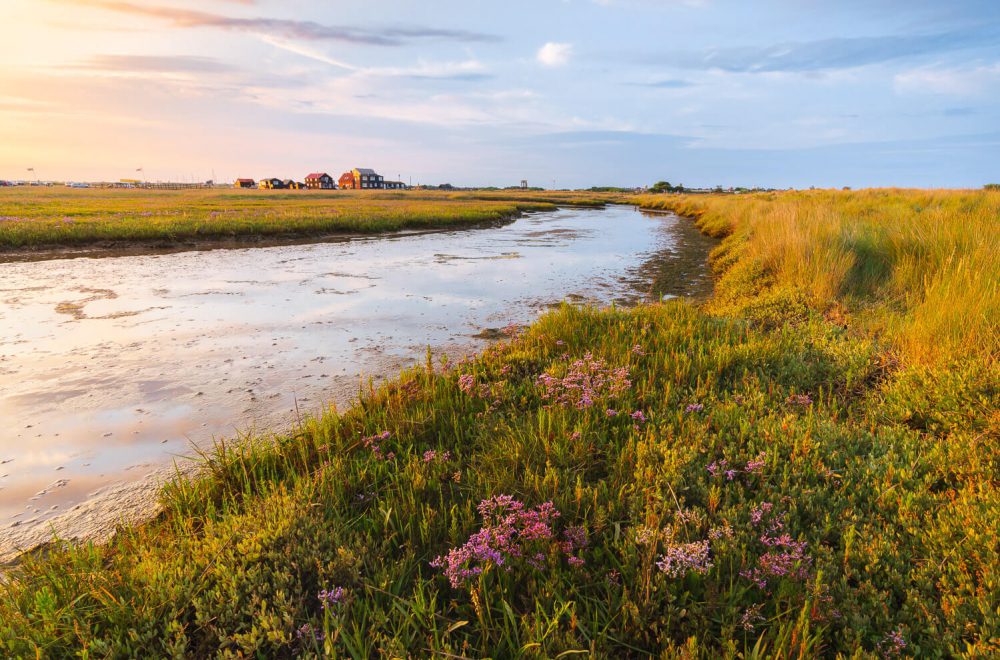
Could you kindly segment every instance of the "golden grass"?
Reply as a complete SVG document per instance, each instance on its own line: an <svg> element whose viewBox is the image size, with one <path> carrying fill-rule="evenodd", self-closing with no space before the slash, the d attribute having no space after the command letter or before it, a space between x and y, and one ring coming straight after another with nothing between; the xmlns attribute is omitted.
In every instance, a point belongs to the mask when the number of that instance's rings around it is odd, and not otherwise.
<svg viewBox="0 0 1000 660"><path fill-rule="evenodd" d="M1000 339L996 330L1000 307L1000 192L984 191L886 189L858 191L811 191L730 196L647 196L639 198L640 205L671 210L696 217L707 232L730 236L715 257L725 268L740 253L739 266L721 276L721 301L727 292L746 286L745 279L756 276L766 289L803 294L811 306L849 317L852 325L893 342L911 361L923 363L971 355L994 362L1000 350Z"/></svg>

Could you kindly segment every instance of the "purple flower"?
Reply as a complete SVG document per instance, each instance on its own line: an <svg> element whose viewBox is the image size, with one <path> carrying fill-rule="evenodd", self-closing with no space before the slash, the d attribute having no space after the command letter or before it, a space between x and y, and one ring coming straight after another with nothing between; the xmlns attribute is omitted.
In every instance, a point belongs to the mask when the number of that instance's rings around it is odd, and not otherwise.
<svg viewBox="0 0 1000 660"><path fill-rule="evenodd" d="M323 609L328 609L332 610L341 604L344 596L344 589L339 586L331 590L322 590L317 596L321 603Z"/></svg>
<svg viewBox="0 0 1000 660"><path fill-rule="evenodd" d="M879 649L885 657L895 657L901 655L903 651L908 645L902 633L902 629L898 628L889 634L877 645Z"/></svg>
<svg viewBox="0 0 1000 660"><path fill-rule="evenodd" d="M641 345L637 344L631 349L632 353L639 356L645 356L646 354Z"/></svg>
<svg viewBox="0 0 1000 660"><path fill-rule="evenodd" d="M296 637L300 640L314 640L317 642L322 642L325 638L325 632L318 630L314 630L310 623L306 623L296 630Z"/></svg>
<svg viewBox="0 0 1000 660"><path fill-rule="evenodd" d="M754 459L747 462L745 470L748 474L760 473L766 462L766 452L762 452Z"/></svg>
<svg viewBox="0 0 1000 660"><path fill-rule="evenodd" d="M609 417L614 417L618 415L618 413L615 409L608 408L606 411L606 416Z"/></svg>
<svg viewBox="0 0 1000 660"><path fill-rule="evenodd" d="M706 468L710 475L714 477L718 474L719 470L724 470L728 464L727 459L722 459L718 461L714 461L710 464Z"/></svg>
<svg viewBox="0 0 1000 660"><path fill-rule="evenodd" d="M660 570L671 577L680 577L690 572L705 574L712 568L713 564L710 558L710 548L708 539L692 543L672 544L668 545L665 552L656 563Z"/></svg>
<svg viewBox="0 0 1000 660"><path fill-rule="evenodd" d="M439 452L435 450L426 450L423 455L423 462L428 463L438 460L445 462L451 459L451 455L449 451Z"/></svg>
<svg viewBox="0 0 1000 660"><path fill-rule="evenodd" d="M481 529L470 536L466 543L434 559L429 565L441 569L453 587L459 588L491 566L502 567L509 572L519 560L539 570L543 569L548 552L557 547L565 552L584 547L587 533L581 528L570 528L564 533L565 541L555 543L554 524L560 514L549 501L531 509L509 495L498 495L480 502L478 510L483 522ZM584 560L570 556L567 560L574 567Z"/></svg>
<svg viewBox="0 0 1000 660"><path fill-rule="evenodd" d="M760 541L768 548L773 548L759 556L753 569L745 569L740 572L741 576L751 581L759 588L763 589L767 587L769 580L777 578L785 578L800 581L809 579L812 560L806 553L807 545L806 541L794 541L787 533L777 537L770 537L765 534L760 537Z"/></svg>
<svg viewBox="0 0 1000 660"><path fill-rule="evenodd" d="M583 358L575 361L568 366L567 372L562 378L546 371L537 377L536 384L542 388L542 398L555 404L583 409L593 406L597 401L619 394L631 386L627 368L612 369L602 360L595 358L588 352Z"/></svg>
<svg viewBox="0 0 1000 660"><path fill-rule="evenodd" d="M647 419L641 410L637 410L631 414L631 418L636 421L642 423L647 422Z"/></svg>
<svg viewBox="0 0 1000 660"><path fill-rule="evenodd" d="M691 403L686 406L685 411L687 413L693 413L700 412L704 410L704 405L700 403Z"/></svg>
<svg viewBox="0 0 1000 660"><path fill-rule="evenodd" d="M759 505L754 505L751 511L750 519L752 524L755 526L759 525L762 521L765 515L771 511L774 505L768 502L764 502Z"/></svg>
<svg viewBox="0 0 1000 660"><path fill-rule="evenodd" d="M804 407L811 405L814 402L808 394L794 394L786 398L786 404L792 405L796 405Z"/></svg>
<svg viewBox="0 0 1000 660"><path fill-rule="evenodd" d="M470 374L464 374L459 377L458 382L459 387L465 394L472 395L475 389L475 377Z"/></svg>
<svg viewBox="0 0 1000 660"><path fill-rule="evenodd" d="M389 431L382 432L384 433L363 437L362 444L371 451L377 459L389 461L395 459L395 452L390 452L385 455L379 443L390 439L391 435Z"/></svg>

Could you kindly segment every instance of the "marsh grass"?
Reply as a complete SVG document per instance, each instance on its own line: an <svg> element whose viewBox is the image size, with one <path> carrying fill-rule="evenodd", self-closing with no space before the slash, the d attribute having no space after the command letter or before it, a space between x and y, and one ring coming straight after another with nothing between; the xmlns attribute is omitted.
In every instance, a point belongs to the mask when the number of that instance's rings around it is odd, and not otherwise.
<svg viewBox="0 0 1000 660"><path fill-rule="evenodd" d="M729 196L649 196L637 198L637 204L651 208L666 208L694 217L706 233L728 237L715 256L726 274L719 281L720 300L753 305L756 301L744 295L747 281L790 299L801 294L809 306L834 315L845 313L864 332L875 333L894 344L914 362L929 363L969 354L994 362L1000 354L1000 336L997 331L1000 302L1000 191L953 191L871 190L854 192L817 191ZM739 258L737 267L727 268L732 258Z"/></svg>
<svg viewBox="0 0 1000 660"><path fill-rule="evenodd" d="M925 294L904 289L926 280L894 271L912 253L946 271L954 246L923 247L881 235L895 228L831 232L817 223L829 198L772 199L688 200L705 230L732 236L715 256L720 289L705 309L679 301L624 310L562 307L472 359L452 365L432 358L380 388L365 387L349 411L331 410L284 437L229 443L204 456L205 477L179 480L164 489L165 513L153 523L124 531L107 547L52 547L44 557L27 557L5 585L0 605L0 650L10 656L161 657L332 655L342 657L611 657L996 656L998 604L996 381L984 380L990 354L963 350L929 362L885 335L879 319L909 328ZM482 503L504 496L530 514L549 501L559 516L531 526L487 519ZM768 223L797 223L797 202L814 208L817 222L806 231ZM435 560L452 552L466 576L452 583ZM950 241L962 231L941 227L905 235ZM834 297L847 321L833 314L821 290ZM857 249L872 263L852 275ZM825 268L839 269L825 283L812 281ZM783 241L783 249L757 244L761 236Z"/></svg>
<svg viewBox="0 0 1000 660"><path fill-rule="evenodd" d="M557 203L599 207L612 198L569 193L545 195L530 191L523 194L406 192L205 190L171 191L99 189L17 188L0 189L0 250L60 246L76 246L113 242L140 242L317 235L333 233L367 233L476 224L510 220L525 211L553 209Z"/></svg>

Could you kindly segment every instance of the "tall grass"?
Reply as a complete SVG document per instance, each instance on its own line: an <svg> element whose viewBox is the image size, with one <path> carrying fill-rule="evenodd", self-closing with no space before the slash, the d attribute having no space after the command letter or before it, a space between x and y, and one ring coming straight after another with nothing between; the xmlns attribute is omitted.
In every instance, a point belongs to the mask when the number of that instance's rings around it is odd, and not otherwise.
<svg viewBox="0 0 1000 660"><path fill-rule="evenodd" d="M831 233L820 222L823 204L842 205L837 196L685 200L706 230L732 235L715 258L721 274L718 296L703 309L681 302L602 311L564 306L476 357L453 365L431 358L382 388L366 388L347 412L332 410L282 437L221 446L207 457L204 477L174 482L164 492L166 511L156 522L126 530L106 548L53 546L26 560L10 575L0 602L0 651L15 657L111 656L568 657L991 657L1000 653L997 461L997 383L981 376L990 353L953 354L967 369L912 362L875 320L894 319L906 329L926 294L901 288L924 280L884 272L851 276L850 251L826 245L870 225L871 264L886 250L898 255L953 252L937 244L915 249L878 223ZM814 209L810 229L797 230L798 203ZM922 241L951 241L961 230L942 228ZM825 284L810 281L827 267L842 269ZM948 272L947 257L920 256ZM763 235L785 246L754 245Z"/></svg>
<svg viewBox="0 0 1000 660"><path fill-rule="evenodd" d="M1000 309L1000 191L954 191L870 190L857 192L827 191L758 194L746 196L646 196L636 200L642 206L675 210L694 217L710 234L730 236L716 255L724 273L719 286L721 299L748 300L744 294L747 283L789 296L802 293L809 305L835 314L846 313L867 332L875 332L895 343L909 358L923 363L969 355L995 360L1000 353L997 325Z"/></svg>

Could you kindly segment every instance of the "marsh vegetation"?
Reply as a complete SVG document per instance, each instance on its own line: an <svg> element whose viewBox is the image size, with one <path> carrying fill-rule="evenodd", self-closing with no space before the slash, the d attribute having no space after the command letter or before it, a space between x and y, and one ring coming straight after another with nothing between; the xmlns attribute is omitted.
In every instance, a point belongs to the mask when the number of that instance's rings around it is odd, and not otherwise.
<svg viewBox="0 0 1000 660"><path fill-rule="evenodd" d="M452 364L433 356L383 387L365 390L351 409L312 418L278 442L221 447L206 459L206 477L176 481L164 491L164 516L147 526L125 530L108 547L59 548L23 561L0 600L0 649L11 655L262 655L567 657L571 655L717 657L898 655L985 657L998 654L997 551L998 299L997 193L865 191L639 199L640 203L692 215L703 232L725 238L711 260L717 277L714 296L702 306L680 301L605 310L564 306L470 359Z"/></svg>

